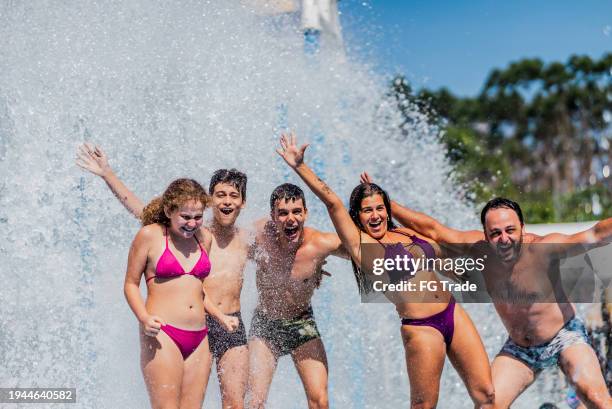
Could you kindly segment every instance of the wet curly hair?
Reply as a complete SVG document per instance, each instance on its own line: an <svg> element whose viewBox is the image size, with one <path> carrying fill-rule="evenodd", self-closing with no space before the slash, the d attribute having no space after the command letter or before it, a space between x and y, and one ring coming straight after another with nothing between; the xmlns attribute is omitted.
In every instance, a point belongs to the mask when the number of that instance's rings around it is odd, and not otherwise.
<svg viewBox="0 0 612 409"><path fill-rule="evenodd" d="M161 197L156 197L144 207L141 217L141 224L144 226L156 223L166 226L170 226L170 220L166 215L166 211L172 213L182 205L188 201L193 200L201 202L205 210L209 202L209 196L204 187L194 180L186 178L180 178L171 182L164 192Z"/></svg>

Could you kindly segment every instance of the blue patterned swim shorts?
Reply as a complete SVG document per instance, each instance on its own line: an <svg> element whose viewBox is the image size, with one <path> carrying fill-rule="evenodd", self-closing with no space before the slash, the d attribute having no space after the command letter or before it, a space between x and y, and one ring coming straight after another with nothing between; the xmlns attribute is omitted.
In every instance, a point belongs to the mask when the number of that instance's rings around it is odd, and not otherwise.
<svg viewBox="0 0 612 409"><path fill-rule="evenodd" d="M508 338L501 350L499 354L504 354L509 355L523 362L531 368L536 373L547 367L557 365L559 356L561 352L570 346L580 344L590 345L589 339L583 322L579 318L574 317L565 324L552 340L546 343L540 345L525 347L518 345Z"/></svg>

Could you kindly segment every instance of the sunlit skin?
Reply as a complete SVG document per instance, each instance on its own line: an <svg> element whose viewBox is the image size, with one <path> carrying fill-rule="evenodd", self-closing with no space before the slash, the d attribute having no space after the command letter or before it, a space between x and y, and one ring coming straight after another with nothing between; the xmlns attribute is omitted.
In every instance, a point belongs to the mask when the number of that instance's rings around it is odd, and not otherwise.
<svg viewBox="0 0 612 409"><path fill-rule="evenodd" d="M476 407L492 407L493 391L488 360L484 347L472 322L459 305L455 305L453 313L455 329L452 342L446 345L442 334L434 328L420 325L402 325L401 331L410 383L410 408L435 407L437 403L441 373L447 353L463 378ZM360 266L365 258L367 264L372 252L362 252L362 244L367 243L380 245L372 246L382 253L379 257L385 257L383 245L399 243L409 245L413 244L412 233L408 229L388 231L389 213L386 209L382 195L376 194L361 199L358 215L358 223L362 231L357 230L353 219L339 197L304 161L304 153L308 145L298 146L295 135L281 135L280 147L277 151L313 192L325 205L344 247L356 265ZM415 295L404 291L393 294L385 294L395 305L400 317L419 319L432 316L445 310L449 304L450 295L439 290L428 292L434 302L420 303L410 299ZM435 273L424 270L418 272L419 278L428 281L436 280Z"/></svg>
<svg viewBox="0 0 612 409"><path fill-rule="evenodd" d="M490 256L485 264L484 277L489 294L499 294L500 298L494 305L512 341L523 347L540 346L549 343L560 333L560 329L576 315L575 307L566 297L564 288L559 288L561 271L558 266L558 259L569 251L573 254L583 254L591 245L609 242L612 235L612 219L602 220L590 229L572 234L553 233L541 236L525 232L518 216L514 210L503 207L489 209L484 220L484 231L461 231L447 227L430 217L393 203L393 213L399 222L427 236L446 243L462 243L471 244L471 257ZM560 351L558 365L574 387L580 399L590 408L611 408L612 403L594 351L590 346L584 343L576 343ZM536 378L537 373L528 365L516 357L501 353L493 359L492 368L496 406L502 408L509 408L514 401ZM529 302L507 302L507 300L526 300Z"/></svg>
<svg viewBox="0 0 612 409"><path fill-rule="evenodd" d="M204 338L187 358L183 358L175 343L160 326L167 324L186 330L199 330L206 326L207 298L202 290L201 279L187 273L171 278L156 278L146 281L147 297L143 299L140 288L142 278L155 278L158 260L168 248L176 262L184 271L191 271L203 254L210 252L211 234L202 227L204 204L198 200L188 200L177 207L164 210L170 222L168 227L156 223L148 224L140 229L130 248L124 286L124 292L128 303L141 325L141 368L150 396L152 407L178 407L178 401L185 406L198 407L202 404L210 370L210 356L208 338ZM202 379L197 384L189 379Z"/></svg>
<svg viewBox="0 0 612 409"><path fill-rule="evenodd" d="M213 233L210 256L212 267L210 274L204 281L203 286L209 301L225 314L240 312L240 296L248 250L246 233L233 226L245 204L244 197L233 184L222 182L214 185L211 194L211 204L213 217L210 228ZM248 363L248 353L246 345L230 348L216 363L221 391L223 408L243 409ZM114 173L108 163L108 159L100 147L86 144L79 148L77 164L86 170L103 178L111 190L123 205L135 216L140 218L144 207L143 202L128 189ZM187 209L180 208L178 213L165 212L179 229L169 229L174 247L187 237L190 248L194 247L192 228L197 231L202 224L201 208ZM238 325L236 317L217 316L218 320L227 331L229 325ZM164 283L167 287L173 285L187 285L194 277L188 276L180 280L174 280ZM166 292L160 294L160 302L167 302L176 305ZM158 290L157 285L153 279L150 283L153 297ZM203 363L199 367L208 373L210 366ZM208 375L201 377L200 386L208 381ZM192 256L196 263L199 256L197 250ZM201 312L195 312L195 316L201 316ZM164 252L163 246L157 251ZM163 241L159 241L159 246L163 245ZM182 296L181 303L186 298ZM177 256L182 252L176 251Z"/></svg>
<svg viewBox="0 0 612 409"><path fill-rule="evenodd" d="M240 192L233 184L227 183L219 183L216 184L212 193L212 209L214 221L217 224L221 227L233 227L235 222L245 205L243 198Z"/></svg>
<svg viewBox="0 0 612 409"><path fill-rule="evenodd" d="M514 210L506 208L496 208L488 211L485 220L485 232L487 241L500 259L505 264L513 264L518 260L523 242L523 226L517 214Z"/></svg>
<svg viewBox="0 0 612 409"><path fill-rule="evenodd" d="M167 208L165 211L166 215L170 220L170 225L169 230L170 234L187 239L193 237L196 232L203 224L203 219L204 205L199 201L191 200L186 202L175 211L171 212Z"/></svg>
<svg viewBox="0 0 612 409"><path fill-rule="evenodd" d="M240 312L240 297L243 281L243 273L246 262L248 249L244 232L236 227L235 223L246 203L240 191L231 183L221 182L214 185L211 195L212 220L210 224L210 228L213 234L213 239L210 258L212 265L211 273L204 282L204 287L207 293L220 310L227 314ZM244 399L246 388L248 368L248 352L246 344L231 348L215 361L221 390L223 408L240 409L244 407Z"/></svg>
<svg viewBox="0 0 612 409"><path fill-rule="evenodd" d="M361 208L359 212L359 218L363 231L373 238L378 240L384 237L387 232L387 228L388 214L381 195L379 193L365 198L361 201Z"/></svg>
<svg viewBox="0 0 612 409"><path fill-rule="evenodd" d="M292 200L279 199L275 204L270 214L270 220L262 220L258 222L253 257L257 266L256 279L258 294L258 301L256 309L270 319L291 319L298 316L310 306L312 296L320 281L321 269L326 257L339 251L341 244L336 234L320 232L304 226L308 213L302 199ZM327 361L322 340L318 337L301 345L290 353L305 388L309 408L328 408L327 373ZM263 409L277 364L278 357L265 340L256 336L249 340L250 367L249 380L251 395L251 408Z"/></svg>
<svg viewBox="0 0 612 409"><path fill-rule="evenodd" d="M244 267L246 263L247 253L246 234L235 226L236 221L245 205L241 192L232 184L223 182L215 185L211 194L212 210L213 218L210 224L210 228L213 234L213 239L211 257L212 269L210 275L204 283L204 287L220 309L226 313L234 313L240 311L240 295L242 287Z"/></svg>
<svg viewBox="0 0 612 409"><path fill-rule="evenodd" d="M301 199L295 200L278 200L274 209L271 213L271 217L276 229L279 234L278 237L282 245L288 247L298 247L303 240L304 224L307 218L307 211Z"/></svg>

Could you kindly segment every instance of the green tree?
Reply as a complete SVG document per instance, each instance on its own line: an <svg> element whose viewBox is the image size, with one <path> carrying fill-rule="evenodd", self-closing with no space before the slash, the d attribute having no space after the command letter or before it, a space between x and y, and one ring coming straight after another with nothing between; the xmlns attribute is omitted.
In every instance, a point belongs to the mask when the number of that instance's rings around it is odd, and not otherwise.
<svg viewBox="0 0 612 409"><path fill-rule="evenodd" d="M546 64L538 58L520 60L503 69L493 69L485 80L481 94L474 98L459 98L445 88L435 91L423 89L415 93L402 77L395 78L392 89L399 101L410 101L401 108L405 113L415 105L428 114L429 119L445 129L442 137L448 148L448 156L455 164L464 181L469 184L478 201L484 201L495 195L505 195L517 198L525 206L529 220L546 221L572 220L596 217L609 211L610 168L612 164L612 150L609 143L612 138L612 52L597 60L584 56L571 56L566 63L553 62ZM607 173L601 171L608 165Z"/></svg>

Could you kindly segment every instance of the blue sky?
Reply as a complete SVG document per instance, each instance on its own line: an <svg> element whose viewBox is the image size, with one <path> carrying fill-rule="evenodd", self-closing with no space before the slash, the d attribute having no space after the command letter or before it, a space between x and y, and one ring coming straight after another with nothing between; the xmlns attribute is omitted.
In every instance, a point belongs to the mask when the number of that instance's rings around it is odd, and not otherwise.
<svg viewBox="0 0 612 409"><path fill-rule="evenodd" d="M471 96L477 95L491 68L504 67L510 62L526 57L538 57L545 61L566 61L571 54L587 54L598 59L606 52L612 52L612 0L554 1L495 0L447 1L377 0L342 0L339 4L344 35L351 50L365 56L376 65L377 70L388 74L403 73L416 88L427 87L433 89L445 86L458 95Z"/></svg>

